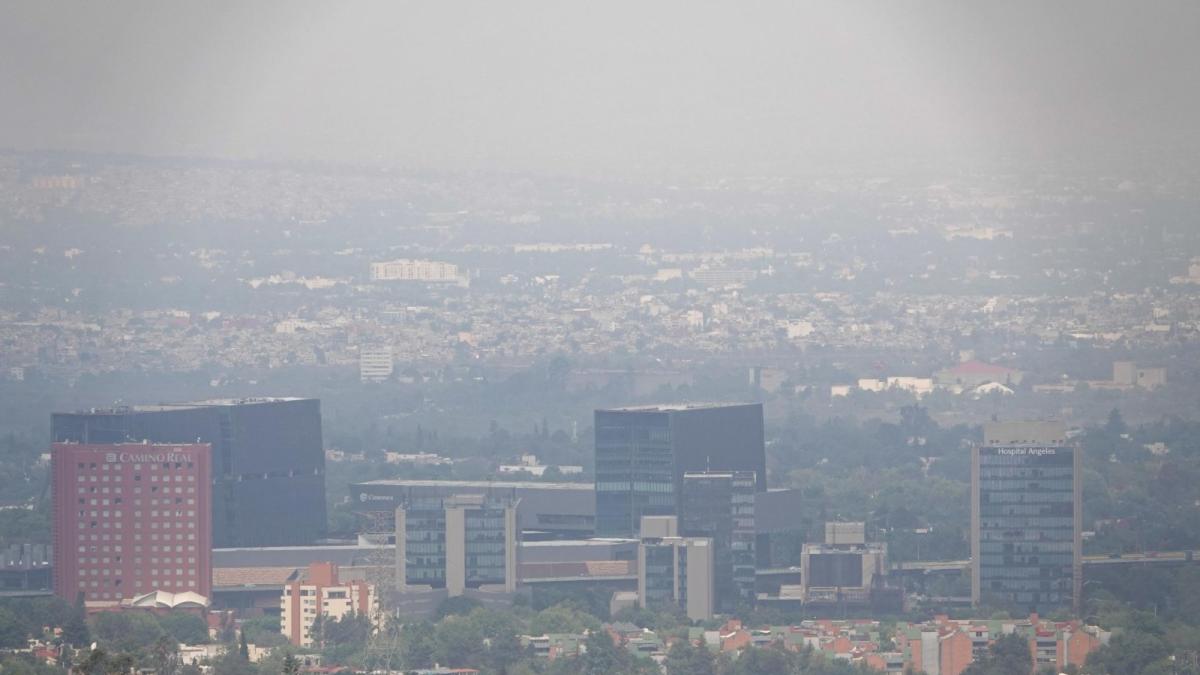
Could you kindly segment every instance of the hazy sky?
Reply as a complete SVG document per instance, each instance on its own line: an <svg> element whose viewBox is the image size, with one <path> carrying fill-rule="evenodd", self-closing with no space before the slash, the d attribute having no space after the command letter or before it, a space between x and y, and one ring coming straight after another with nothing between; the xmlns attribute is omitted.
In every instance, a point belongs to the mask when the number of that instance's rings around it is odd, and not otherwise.
<svg viewBox="0 0 1200 675"><path fill-rule="evenodd" d="M236 157L384 160L414 167L610 171L697 167L707 170L818 166L827 161L919 156L1048 153L1143 146L1200 149L1200 2L1065 2L563 2L59 2L3 0L0 10L0 146Z"/></svg>

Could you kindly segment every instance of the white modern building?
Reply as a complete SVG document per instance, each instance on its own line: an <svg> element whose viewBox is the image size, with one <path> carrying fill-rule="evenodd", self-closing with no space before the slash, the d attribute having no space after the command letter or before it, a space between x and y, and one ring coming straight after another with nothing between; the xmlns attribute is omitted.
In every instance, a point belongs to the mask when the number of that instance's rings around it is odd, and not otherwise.
<svg viewBox="0 0 1200 675"><path fill-rule="evenodd" d="M370 280L375 281L410 281L433 282L456 282L460 281L458 266L452 263L428 260L398 259L392 261L370 263Z"/></svg>
<svg viewBox="0 0 1200 675"><path fill-rule="evenodd" d="M360 378L362 382L380 382L389 379L394 371L393 352L391 346L362 346L360 350L359 358L360 372Z"/></svg>
<svg viewBox="0 0 1200 675"><path fill-rule="evenodd" d="M712 619L715 609L714 551L712 539L700 537L679 537L676 516L642 516L637 564L638 602L640 607L655 607L665 604L677 604L683 607L689 620L698 621Z"/></svg>

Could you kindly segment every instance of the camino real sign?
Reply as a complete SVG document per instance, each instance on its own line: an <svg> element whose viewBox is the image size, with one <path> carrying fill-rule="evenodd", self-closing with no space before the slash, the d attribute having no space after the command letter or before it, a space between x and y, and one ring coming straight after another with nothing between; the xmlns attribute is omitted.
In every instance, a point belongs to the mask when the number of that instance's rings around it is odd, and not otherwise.
<svg viewBox="0 0 1200 675"><path fill-rule="evenodd" d="M106 453L105 461L109 463L152 463L185 462L192 461L191 455L181 452L176 448L171 450L156 452L144 452L132 453L128 452L112 453Z"/></svg>

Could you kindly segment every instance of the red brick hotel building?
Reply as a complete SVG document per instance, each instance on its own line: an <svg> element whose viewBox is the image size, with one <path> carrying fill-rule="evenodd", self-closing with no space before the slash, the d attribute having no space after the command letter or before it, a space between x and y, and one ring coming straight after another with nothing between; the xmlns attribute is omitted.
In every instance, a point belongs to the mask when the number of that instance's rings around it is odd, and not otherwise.
<svg viewBox="0 0 1200 675"><path fill-rule="evenodd" d="M85 603L93 606L116 605L122 600L154 591L194 592L211 600L211 501L210 444L88 444L60 443L52 445L54 576L55 594L71 602L82 592Z"/></svg>

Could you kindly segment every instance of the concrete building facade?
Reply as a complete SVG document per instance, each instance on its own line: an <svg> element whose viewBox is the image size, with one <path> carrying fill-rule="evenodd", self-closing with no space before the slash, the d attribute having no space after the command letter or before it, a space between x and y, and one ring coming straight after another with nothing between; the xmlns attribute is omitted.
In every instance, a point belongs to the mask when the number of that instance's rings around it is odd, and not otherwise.
<svg viewBox="0 0 1200 675"><path fill-rule="evenodd" d="M395 530L394 516L398 505L432 503L451 496L475 494L517 503L518 526L524 540L549 539L580 539L592 536L594 531L595 505L593 484L587 483L561 483L505 481L378 480L351 484L350 491L355 511L360 519L360 537L371 539L377 543L391 543Z"/></svg>
<svg viewBox="0 0 1200 675"><path fill-rule="evenodd" d="M679 537L676 518L669 517L646 517L641 528L643 535L639 544L637 565L638 605L643 608L674 604L681 606L690 620L699 621L711 619L716 611L715 600L714 553L711 539L698 537Z"/></svg>
<svg viewBox="0 0 1200 675"><path fill-rule="evenodd" d="M303 578L293 580L288 582L282 594L280 620L281 631L294 646L311 647L317 644L320 635L314 635L313 627L319 617L329 620L339 620L345 617L360 614L368 618L376 629L381 625L383 618L374 585L361 580L343 582L339 581L338 566L331 562L314 562L309 565Z"/></svg>
<svg viewBox="0 0 1200 675"><path fill-rule="evenodd" d="M518 579L520 532L517 525L517 502L503 497L472 494L409 502L397 507L395 514L396 531L395 564L396 588L402 594L412 588L444 589L449 597L463 596L467 590L488 587L507 593L515 593Z"/></svg>

